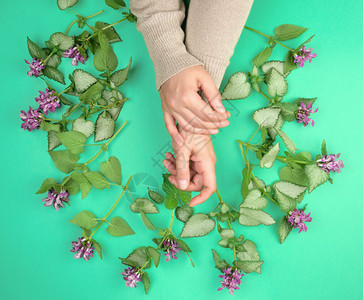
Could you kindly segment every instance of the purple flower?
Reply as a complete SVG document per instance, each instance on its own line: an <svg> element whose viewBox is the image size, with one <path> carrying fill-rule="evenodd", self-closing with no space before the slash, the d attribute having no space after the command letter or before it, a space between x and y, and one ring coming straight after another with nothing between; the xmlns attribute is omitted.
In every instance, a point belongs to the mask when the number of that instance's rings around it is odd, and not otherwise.
<svg viewBox="0 0 363 300"><path fill-rule="evenodd" d="M340 168L344 168L344 164L343 164L342 160L336 160L340 157L340 153L336 154L338 155L331 154L326 156L324 154L323 157L321 159L317 160L317 164L320 168L328 173L333 172L331 171L339 173L341 172L341 170Z"/></svg>
<svg viewBox="0 0 363 300"><path fill-rule="evenodd" d="M241 279L244 274L239 270L235 268L228 267L227 270L225 269L222 270L223 274L218 277L222 278L221 283L221 287L216 290L220 291L222 290L226 287L229 291L230 294L233 295L235 290L239 289L241 289L237 286L241 284Z"/></svg>
<svg viewBox="0 0 363 300"><path fill-rule="evenodd" d="M137 269L133 267L130 267L126 269L123 271L125 272L121 272L121 275L125 276L122 278L126 281L125 284L128 287L137 287L137 282L141 282L142 272Z"/></svg>
<svg viewBox="0 0 363 300"><path fill-rule="evenodd" d="M39 59L32 58L32 61L30 62L27 60L24 61L28 64L31 70L27 72L28 76L31 77L34 75L36 77L40 77L38 76L42 75L42 71L45 67L45 65L43 61Z"/></svg>
<svg viewBox="0 0 363 300"><path fill-rule="evenodd" d="M35 110L33 110L30 106L28 112L22 111L21 112L19 115L23 122L25 122L20 126L26 130L31 131L40 127L40 123L43 121L44 117L42 113L40 112L39 108Z"/></svg>
<svg viewBox="0 0 363 300"><path fill-rule="evenodd" d="M36 102L38 102L40 106L39 108L43 110L43 112L47 115L49 110L50 111L55 112L56 108L60 107L60 100L57 94L54 90L49 91L49 89L46 89L45 93L41 91L39 91L40 95L39 94L39 98L35 98Z"/></svg>
<svg viewBox="0 0 363 300"><path fill-rule="evenodd" d="M303 67L305 62L309 61L311 64L312 58L315 58L317 54L311 54L311 53L313 50L313 48L308 48L307 50L305 46L303 46L299 52L297 53L299 54L294 54L295 60L294 58L294 63L299 63L299 67Z"/></svg>
<svg viewBox="0 0 363 300"><path fill-rule="evenodd" d="M318 111L318 107L314 112L312 107L312 103L310 100L306 106L304 102L301 102L301 103L296 114L296 118L298 123L303 123L304 127L308 125L311 121L312 125L313 127L315 123L310 117L309 119L310 114L315 113Z"/></svg>
<svg viewBox="0 0 363 300"><path fill-rule="evenodd" d="M312 220L312 218L310 216L310 212L306 215L303 209L297 210L298 209L294 209L294 210L289 212L288 217L288 221L292 227L296 228L300 228L299 233L302 231L306 232L307 231L307 227L305 223L304 225L304 222L311 222Z"/></svg>
<svg viewBox="0 0 363 300"><path fill-rule="evenodd" d="M63 52L63 54L62 56L66 58L72 58L72 62L70 63L74 66L78 66L78 62L81 62L83 65L87 59L87 57L85 54L83 57L82 52L85 53L85 52L82 46L78 46L78 44L75 45L75 46L68 49L67 51Z"/></svg>
<svg viewBox="0 0 363 300"><path fill-rule="evenodd" d="M93 252L94 248L92 247L93 243L85 238L83 236L82 238L78 238L78 241L71 242L73 247L70 251L72 252L76 252L76 254L74 256L75 259L78 259L83 257L85 261L89 261L91 256L92 258L93 256Z"/></svg>
<svg viewBox="0 0 363 300"><path fill-rule="evenodd" d="M165 254L166 258L165 261L168 262L171 260L171 256L173 259L177 259L177 257L175 256L181 249L178 244L174 239L170 238L166 238L163 242L163 249L166 253Z"/></svg>
<svg viewBox="0 0 363 300"><path fill-rule="evenodd" d="M52 187L48 192L47 198L42 199L43 202L45 202L44 206L49 206L53 204L56 211L60 210L59 209L59 206L63 208L64 208L64 206L63 202L68 202L69 200L69 195L68 191L64 188L61 188L60 192L58 194Z"/></svg>

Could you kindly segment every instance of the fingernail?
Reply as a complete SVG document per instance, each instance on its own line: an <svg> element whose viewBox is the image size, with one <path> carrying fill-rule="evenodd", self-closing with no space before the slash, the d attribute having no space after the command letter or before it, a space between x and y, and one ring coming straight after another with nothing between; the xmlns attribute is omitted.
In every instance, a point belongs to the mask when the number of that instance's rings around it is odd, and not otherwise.
<svg viewBox="0 0 363 300"><path fill-rule="evenodd" d="M165 168L168 168L168 161L164 160L162 162Z"/></svg>
<svg viewBox="0 0 363 300"><path fill-rule="evenodd" d="M179 188L183 190L187 188L187 180L179 180L178 183Z"/></svg>
<svg viewBox="0 0 363 300"><path fill-rule="evenodd" d="M209 133L210 134L214 135L218 133L218 129L213 129L215 130L210 130Z"/></svg>
<svg viewBox="0 0 363 300"><path fill-rule="evenodd" d="M216 108L216 110L220 113L225 113L226 111L223 105L218 106L220 105L218 105Z"/></svg>
<svg viewBox="0 0 363 300"><path fill-rule="evenodd" d="M178 146L182 147L184 143L184 141L178 134L175 138L175 142L179 145Z"/></svg>
<svg viewBox="0 0 363 300"><path fill-rule="evenodd" d="M221 126L224 127L228 126L229 125L229 121L227 120L225 120L221 122Z"/></svg>

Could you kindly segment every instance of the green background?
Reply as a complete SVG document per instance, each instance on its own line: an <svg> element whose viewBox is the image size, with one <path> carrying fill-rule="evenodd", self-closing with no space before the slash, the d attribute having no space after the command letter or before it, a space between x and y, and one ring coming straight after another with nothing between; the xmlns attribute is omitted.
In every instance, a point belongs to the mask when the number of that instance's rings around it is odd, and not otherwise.
<svg viewBox="0 0 363 300"><path fill-rule="evenodd" d="M334 185L325 184L306 197L303 203L309 202L308 208L313 218L307 233L292 232L284 245L280 245L277 236L277 225L248 228L234 225L235 229L256 243L264 262L261 276L255 273L246 275L235 297L247 299L362 299L362 199L360 189L362 182L359 172L362 142L361 125L362 104L359 95L362 41L361 22L362 1L343 1L269 1L255 0L247 25L270 34L277 25L288 23L309 27L309 31L295 41L286 41L287 45L294 47L312 34L317 34L310 44L318 55L312 62L288 76L289 91L285 101L291 101L299 97L318 97L319 112L314 115L315 127L305 127L294 122L284 125L285 130L294 140L298 148L315 154L319 152L321 141L326 138L329 153L340 153L345 165L342 173L333 175ZM5 299L112 299L146 298L141 284L137 289L126 288L120 274L123 268L117 257L124 257L136 247L151 244L154 233L144 228L139 216L130 212L128 199L124 198L111 216L122 215L136 232L135 236L116 238L107 235L104 229L97 233L96 238L104 247L104 261L96 257L89 262L73 259L70 243L80 235L78 227L68 222L79 211L87 209L101 217L107 212L120 192L118 186L106 191L92 190L88 198L82 201L79 195L71 198L71 206L57 212L43 206L42 195L34 195L40 184L47 177L62 178L61 172L56 169L46 151L46 135L43 131L26 132L20 128L19 111L35 104L34 97L45 87L40 79L30 78L26 75L28 68L23 59L29 59L26 46L26 35L40 45L55 31L64 31L75 16L69 11L59 12L55 1L44 0L32 1L3 1L0 5L1 31L1 55L2 63L1 80L3 108L0 113L2 122L1 131L1 196L0 298ZM124 42L114 46L121 67L126 66L131 55L134 62L128 81L122 88L123 93L131 99L125 106L118 121L118 126L126 119L129 123L111 146L110 154L120 158L123 171L123 184L131 174L149 173L161 185L161 155L157 153L171 142L164 127L158 94L155 90L153 68L142 37L133 24L123 23L116 27ZM206 237L188 240L197 267L193 269L185 255L180 253L179 258L149 270L152 283L147 299L223 299L229 297L227 291L217 292L219 285L218 271L214 268L210 248L215 248L231 262L231 253L217 246L218 235L214 232ZM217 168L218 187L224 200L236 206L241 202L240 187L243 164L236 139L247 140L257 126L251 119L251 112L267 104L263 97L255 93L246 100L233 102L231 124L213 140L218 159ZM245 30L237 46L223 83L235 71L250 71L251 60L265 45L265 38ZM90 15L105 7L106 11L96 19L111 23L121 18L121 13L105 6L104 2L81 0L74 10L84 15ZM280 165L276 164L271 170L255 170L268 184L276 179ZM216 206L217 199L215 195L197 208L196 212L207 212ZM169 219L168 211L150 218L159 226L167 226ZM270 203L267 209L278 221L283 214ZM286 50L276 45L273 57L282 59ZM66 59L59 68L66 73L74 69ZM82 162L96 152L91 146L83 157ZM145 191L145 186L139 183L137 192L142 196ZM90 167L96 169L104 157ZM175 232L180 232L181 224L175 225ZM85 69L92 70L90 60ZM74 27L70 33L76 33L78 29Z"/></svg>

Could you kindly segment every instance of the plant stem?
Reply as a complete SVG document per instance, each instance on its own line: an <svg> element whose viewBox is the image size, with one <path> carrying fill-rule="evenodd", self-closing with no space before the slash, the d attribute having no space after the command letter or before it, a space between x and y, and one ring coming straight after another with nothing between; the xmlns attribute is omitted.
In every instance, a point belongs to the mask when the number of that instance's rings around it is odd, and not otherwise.
<svg viewBox="0 0 363 300"><path fill-rule="evenodd" d="M126 124L127 122L126 120L123 124L118 130L105 144L106 146L109 145L109 144L119 133L123 128ZM95 156L83 164L86 165L90 163L96 159L103 151L103 149L101 149Z"/></svg>
<svg viewBox="0 0 363 300"><path fill-rule="evenodd" d="M272 101L272 99L266 95L263 91L260 90L259 93L262 95L270 102Z"/></svg>
<svg viewBox="0 0 363 300"><path fill-rule="evenodd" d="M43 62L46 63L52 55L56 52L58 51L55 49L53 49L48 56Z"/></svg>
<svg viewBox="0 0 363 300"><path fill-rule="evenodd" d="M260 129L260 127L257 128L257 129L251 137L247 143L248 145L252 140L253 138L257 133Z"/></svg>
<svg viewBox="0 0 363 300"><path fill-rule="evenodd" d="M102 10L92 15L85 17L84 17L76 12L70 8L68 9L78 16L80 16L84 18L85 20L93 17L96 16L101 13L105 11L103 10ZM65 34L66 36L74 24L79 20L77 19L75 19L68 27L66 31L65 30Z"/></svg>
<svg viewBox="0 0 363 300"><path fill-rule="evenodd" d="M126 18L124 18L114 23L104 27L101 29L99 30L102 31L103 31L109 28L122 22L128 19ZM98 33L95 33L93 34L84 40L87 41L97 34Z"/></svg>
<svg viewBox="0 0 363 300"><path fill-rule="evenodd" d="M62 93L57 94L59 97L61 95L70 89L71 89L71 87L67 87L66 89L61 92Z"/></svg>
<svg viewBox="0 0 363 300"><path fill-rule="evenodd" d="M218 189L216 189L216 193L220 202L217 206L216 209L219 205L224 204L225 204L229 207L238 212L238 210L234 208L234 207L223 201Z"/></svg>
<svg viewBox="0 0 363 300"><path fill-rule="evenodd" d="M120 200L125 192L132 178L132 174L123 188L123 190L122 192L114 204L108 212L95 229L92 233L89 238L90 241L92 237L96 232L97 232L102 225L103 223L107 222L107 218L111 213L117 205Z"/></svg>
<svg viewBox="0 0 363 300"><path fill-rule="evenodd" d="M65 32L65 35L67 35L72 27L78 20L79 19L76 19L72 21L72 22L68 27Z"/></svg>
<svg viewBox="0 0 363 300"><path fill-rule="evenodd" d="M265 196L279 206L279 203L274 199L267 194L266 194L264 190L259 184L253 173L251 171L251 175L253 180L256 184L262 193L264 197Z"/></svg>
<svg viewBox="0 0 363 300"><path fill-rule="evenodd" d="M233 252L234 256L234 260L236 260L236 248L234 243ZM232 229L231 225L229 220L227 220L227 224L229 229Z"/></svg>
<svg viewBox="0 0 363 300"><path fill-rule="evenodd" d="M174 222L175 209L173 209L172 212L171 220L169 225L168 230L171 231L172 230L173 220Z"/></svg>

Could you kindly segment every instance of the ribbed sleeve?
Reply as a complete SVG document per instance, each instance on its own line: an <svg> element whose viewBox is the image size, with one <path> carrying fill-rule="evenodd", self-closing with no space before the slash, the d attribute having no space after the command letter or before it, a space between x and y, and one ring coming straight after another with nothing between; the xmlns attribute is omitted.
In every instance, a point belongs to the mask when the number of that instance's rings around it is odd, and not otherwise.
<svg viewBox="0 0 363 300"><path fill-rule="evenodd" d="M163 83L172 76L189 67L199 65L204 65L196 58L187 51L184 42L184 32L181 27L181 25L185 17L185 9L183 1L175 0L130 0L131 11L138 17L137 28L143 35L150 56L153 62L155 71L156 85L158 91Z"/></svg>

